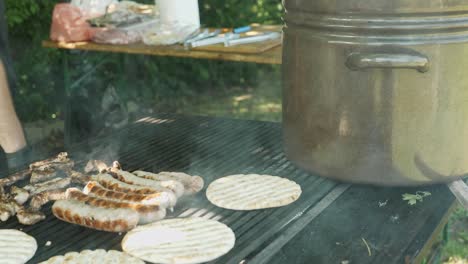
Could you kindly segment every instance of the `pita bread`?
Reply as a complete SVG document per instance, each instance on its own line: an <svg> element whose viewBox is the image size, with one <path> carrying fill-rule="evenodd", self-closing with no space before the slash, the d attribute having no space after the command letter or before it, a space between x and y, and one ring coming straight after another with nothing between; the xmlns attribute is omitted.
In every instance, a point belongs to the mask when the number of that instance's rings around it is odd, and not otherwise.
<svg viewBox="0 0 468 264"><path fill-rule="evenodd" d="M60 264L64 263L69 264L92 264L96 263L105 264L144 264L143 261L129 255L125 253L119 251L113 250L106 251L102 249L92 251L90 250L84 250L79 253L77 252L71 252L67 253L63 256L55 256L44 262L39 263L42 264Z"/></svg>
<svg viewBox="0 0 468 264"><path fill-rule="evenodd" d="M188 264L207 262L215 259L227 253L233 248L235 241L235 235L231 229L218 221L199 218L178 218L164 220L148 225L138 227L130 231L124 238L122 242L122 249L129 254L149 262L155 263Z"/></svg>
<svg viewBox="0 0 468 264"><path fill-rule="evenodd" d="M11 264L21 264L25 263L34 256L37 249L37 243L35 239L31 236L23 232L13 229L4 229L0 231L0 263Z"/></svg>
<svg viewBox="0 0 468 264"><path fill-rule="evenodd" d="M301 187L296 183L290 180L275 176L250 174L248 175L234 175L221 178L216 180L209 185L206 192L208 200L215 205L223 208L237 210L252 210L278 207L287 205L297 200L301 194Z"/></svg>

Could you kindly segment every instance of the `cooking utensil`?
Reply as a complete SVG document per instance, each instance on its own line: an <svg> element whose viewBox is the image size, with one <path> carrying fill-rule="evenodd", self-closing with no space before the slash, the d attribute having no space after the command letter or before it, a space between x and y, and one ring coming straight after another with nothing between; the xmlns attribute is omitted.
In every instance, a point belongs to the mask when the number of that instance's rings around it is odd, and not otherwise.
<svg viewBox="0 0 468 264"><path fill-rule="evenodd" d="M251 26L242 26L244 27L240 27L233 29L233 33L237 33L238 34L247 32L251 30L252 29Z"/></svg>
<svg viewBox="0 0 468 264"><path fill-rule="evenodd" d="M312 1L286 0L286 22L283 52L283 115L284 145L287 156L301 167L327 177L348 181L384 185L416 185L449 182L459 179L468 172L468 108L466 103L468 79L465 69L468 65L468 9L465 1L450 1L443 4L434 0L422 0L406 1L386 0L366 1L362 0Z"/></svg>
<svg viewBox="0 0 468 264"><path fill-rule="evenodd" d="M239 38L239 34L229 33L228 33L214 37L211 37L199 40L194 41L190 43L190 47L192 48L204 46L217 44L222 43L226 43L231 40Z"/></svg>
<svg viewBox="0 0 468 264"><path fill-rule="evenodd" d="M210 33L208 29L205 29L203 32L190 39L189 39L184 42L184 46L187 47L191 46L192 43L198 41L218 36L220 34L221 30L217 29Z"/></svg>
<svg viewBox="0 0 468 264"><path fill-rule="evenodd" d="M261 35L249 37L244 37L236 39L232 39L225 42L225 47L245 44L259 42L261 42L274 39L279 38L281 37L281 33L277 32L268 32L266 33Z"/></svg>

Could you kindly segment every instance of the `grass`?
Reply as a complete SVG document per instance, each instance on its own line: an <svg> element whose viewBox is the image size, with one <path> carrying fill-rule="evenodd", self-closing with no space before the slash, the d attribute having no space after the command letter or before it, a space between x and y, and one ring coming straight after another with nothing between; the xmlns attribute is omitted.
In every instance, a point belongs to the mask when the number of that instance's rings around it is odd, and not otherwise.
<svg viewBox="0 0 468 264"><path fill-rule="evenodd" d="M468 264L468 210L458 207L455 211L451 216L449 222L449 239L446 244L442 250L442 262L446 264Z"/></svg>
<svg viewBox="0 0 468 264"><path fill-rule="evenodd" d="M182 96L175 98L166 98L161 102L156 102L154 111L159 112L173 112L181 114L186 114L212 116L265 121L280 122L282 117L281 100L281 85L279 77L269 78L262 75L258 87L237 87L226 89L216 89L193 96Z"/></svg>

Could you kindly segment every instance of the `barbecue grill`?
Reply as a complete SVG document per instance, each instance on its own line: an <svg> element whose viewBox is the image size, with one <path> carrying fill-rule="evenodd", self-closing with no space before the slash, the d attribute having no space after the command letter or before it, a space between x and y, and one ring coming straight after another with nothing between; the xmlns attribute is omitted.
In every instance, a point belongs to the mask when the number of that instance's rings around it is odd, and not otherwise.
<svg viewBox="0 0 468 264"><path fill-rule="evenodd" d="M418 261L422 252L430 247L437 230L445 223L449 209L455 201L445 185L424 188L433 194L424 202L413 208L400 198L404 192L414 192L421 189L402 188L398 189L354 186L319 177L303 171L290 163L283 153L281 138L281 124L276 123L168 115L160 115L143 118L128 126L105 137L91 139L85 142L71 146L67 151L76 162L76 168L83 168L89 159L118 159L125 169L131 171L139 169L150 171L180 171L203 176L207 185L217 178L231 174L247 173L270 174L289 178L301 185L303 192L299 200L286 207L245 212L217 208L208 202L203 191L192 197L187 197L179 201L175 211L167 217L202 217L218 220L232 228L236 236L236 246L226 255L212 263L340 263L345 260L354 263L401 263L405 261ZM48 214L45 220L32 226L21 226L15 218L0 224L0 228L13 228L21 230L35 237L38 243L38 250L30 263L37 263L53 256L86 249L120 249L120 242L124 235L97 231L60 221L51 214L50 205L43 209ZM115 146L115 153L91 154L110 145ZM367 241L370 250L363 244L363 240ZM51 246L45 246L47 241L51 242Z"/></svg>

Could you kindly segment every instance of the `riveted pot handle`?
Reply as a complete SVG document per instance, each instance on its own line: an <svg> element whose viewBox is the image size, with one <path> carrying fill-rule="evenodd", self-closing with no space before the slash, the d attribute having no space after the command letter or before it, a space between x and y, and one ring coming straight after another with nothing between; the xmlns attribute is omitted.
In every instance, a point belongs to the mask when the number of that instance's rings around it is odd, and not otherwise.
<svg viewBox="0 0 468 264"><path fill-rule="evenodd" d="M373 68L400 68L413 69L417 70L422 73L429 71L429 59L423 55L415 54L398 54L376 53L369 54L361 53L353 53L348 56L346 63L347 67L352 70L361 70Z"/></svg>

